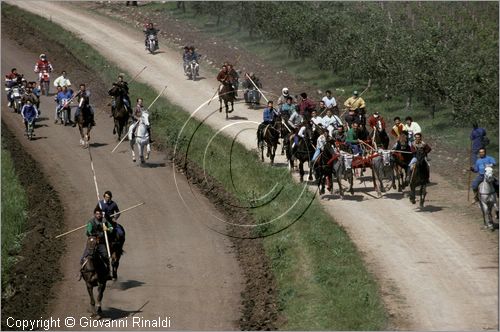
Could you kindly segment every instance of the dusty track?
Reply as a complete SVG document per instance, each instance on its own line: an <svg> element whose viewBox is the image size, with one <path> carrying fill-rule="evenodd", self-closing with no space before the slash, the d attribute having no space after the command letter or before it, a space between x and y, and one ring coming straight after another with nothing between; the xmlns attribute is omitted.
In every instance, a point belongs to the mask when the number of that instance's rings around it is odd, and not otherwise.
<svg viewBox="0 0 500 332"><path fill-rule="evenodd" d="M324 207L346 228L380 282L385 301L393 317L393 328L445 330L450 329L498 329L498 233L492 234L480 231L478 220L468 220L457 208L465 202L455 197L462 196L441 177L433 175L431 180L438 185L429 187L429 209L418 213L410 203L399 194L390 194L384 199L372 199L370 189L357 192L353 199L324 201ZM145 54L141 32L123 27L99 17L72 10L67 6L45 2L36 4L37 13L51 18L55 22L72 31L130 73L138 72L147 61L149 68L140 78L160 91L165 83L170 85L167 94L169 98L191 112L212 96L216 88L215 80L210 78L196 82L186 81L182 73L180 55L177 51L162 49L163 53L152 56ZM245 106L237 105L234 115L260 122L261 112L247 110ZM251 150L256 147L254 132L245 130L237 138ZM206 123L218 129L229 123L220 116L211 116ZM256 127L253 122L225 129L226 134L230 136L245 127ZM200 118L214 110L214 104L195 115ZM32 4L26 2L18 5L30 11ZM103 136L102 142L112 142L111 138ZM92 200L91 189L87 199ZM144 241L138 234L137 241ZM82 166L82 172L86 171L86 166ZM128 202L120 202L123 207ZM101 148L95 151L105 151Z"/></svg>
<svg viewBox="0 0 500 332"><path fill-rule="evenodd" d="M91 148L100 192L111 190L122 209L141 201L146 201L146 205L123 215L120 222L127 228L127 241L117 283L110 282L103 301L105 317L116 319L133 316L152 319L169 315L174 329L212 330L237 329L240 316L240 294L242 290L240 270L229 240L208 230L203 224L212 222L206 218L207 211L214 215L219 215L212 205L200 195L197 200L191 199L188 184L184 177L177 175L175 184L171 165L164 160L163 154L153 154L148 167L141 168L132 162L127 143L123 144L114 154L109 153L117 140L111 135L112 123L105 112L97 112L96 119L98 126L92 131ZM85 223L89 218L95 205L95 191L90 167L89 152L78 146L79 135L77 129L53 124L53 97L42 97L41 103L43 119L36 131L38 140L29 142L23 135L23 125L19 115L10 113L4 108L3 120L16 135L28 152L38 161L61 196L69 229ZM56 298L53 305L49 310L53 317L78 317L87 315L88 299L83 281L77 282L80 256L85 242L85 237L82 231L66 236L67 250L62 263L63 280L55 285ZM33 80L32 63L37 55L17 48L15 43L2 36L2 72L14 66ZM189 211L185 209L176 191L176 184L185 194L185 199L200 202ZM4 96L1 103L6 103Z"/></svg>

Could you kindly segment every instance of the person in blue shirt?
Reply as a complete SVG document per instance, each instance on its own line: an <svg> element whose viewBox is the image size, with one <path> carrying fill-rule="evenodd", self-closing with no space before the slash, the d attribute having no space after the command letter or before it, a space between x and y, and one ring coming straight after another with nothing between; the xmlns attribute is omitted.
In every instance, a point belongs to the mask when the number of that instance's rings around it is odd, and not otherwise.
<svg viewBox="0 0 500 332"><path fill-rule="evenodd" d="M484 144L484 139L486 136L486 131L484 128L478 127L478 123L473 123L473 129L470 135L470 139L472 144L471 147L471 166L474 166L476 162L478 154L480 149L486 147Z"/></svg>
<svg viewBox="0 0 500 332"><path fill-rule="evenodd" d="M21 114L24 121L26 133L28 132L28 123L32 122L34 128L36 118L38 118L38 111L35 105L32 104L31 100L27 100L24 106L22 107Z"/></svg>
<svg viewBox="0 0 500 332"><path fill-rule="evenodd" d="M279 112L273 106L273 101L269 100L271 101L268 101L267 106L264 110L263 113L263 122L259 125L257 133L257 137L259 145L262 142L263 138L263 131L266 125L274 125L275 119L279 116Z"/></svg>
<svg viewBox="0 0 500 332"><path fill-rule="evenodd" d="M478 193L478 189L479 185L484 179L485 169L487 165L491 165L496 166L496 161L493 157L486 155L486 148L479 148L478 158L479 157L476 161L475 165L470 170L478 174L472 183L472 188L475 195L475 201L479 201ZM499 186L498 179L495 178L493 183L495 190L498 196L499 190Z"/></svg>
<svg viewBox="0 0 500 332"><path fill-rule="evenodd" d="M64 85L61 89L57 94L55 98L57 105L55 113L55 122L53 123L57 123L58 119L58 112L66 106L66 107L69 105L66 105L71 99L73 96L73 90ZM71 120L71 108L69 108L68 116L67 118L69 122L69 124L74 124ZM64 123L65 126L68 123Z"/></svg>

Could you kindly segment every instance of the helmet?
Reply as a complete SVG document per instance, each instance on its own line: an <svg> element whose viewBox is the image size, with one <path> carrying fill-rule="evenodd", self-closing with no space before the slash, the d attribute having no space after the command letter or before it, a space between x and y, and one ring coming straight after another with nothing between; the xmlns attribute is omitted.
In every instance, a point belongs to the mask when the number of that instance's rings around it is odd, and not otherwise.
<svg viewBox="0 0 500 332"><path fill-rule="evenodd" d="M289 95L289 91L287 87L284 87L282 90L282 94L286 96Z"/></svg>
<svg viewBox="0 0 500 332"><path fill-rule="evenodd" d="M358 91L354 90L356 91L353 91L353 95L358 96Z"/></svg>
<svg viewBox="0 0 500 332"><path fill-rule="evenodd" d="M42 59L46 59L46 55L42 53L43 54L40 54L39 58Z"/></svg>
<svg viewBox="0 0 500 332"><path fill-rule="evenodd" d="M151 22L150 22L146 25L151 28L153 27L153 23Z"/></svg>

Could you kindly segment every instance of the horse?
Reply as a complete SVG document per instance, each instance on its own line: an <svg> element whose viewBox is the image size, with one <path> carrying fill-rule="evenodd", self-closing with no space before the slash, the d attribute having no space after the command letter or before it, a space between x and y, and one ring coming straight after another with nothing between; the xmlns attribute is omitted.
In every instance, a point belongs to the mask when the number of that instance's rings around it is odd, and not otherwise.
<svg viewBox="0 0 500 332"><path fill-rule="evenodd" d="M128 122L129 118L129 112L125 104L123 99L126 94L123 88L119 86L115 85L109 90L108 94L114 98L114 109L112 109L113 119L114 117L114 123L113 134L118 134L117 140L120 141L122 136L123 130L126 126Z"/></svg>
<svg viewBox="0 0 500 332"><path fill-rule="evenodd" d="M327 142L320 153L316 159L313 163L312 167L314 171L315 176L320 195L323 195L325 192L325 182L326 184L326 189L333 195L333 185L332 180L333 170L332 166L333 162L332 158L335 156L335 152L330 142Z"/></svg>
<svg viewBox="0 0 500 332"><path fill-rule="evenodd" d="M426 194L426 187L429 182L430 174L429 166L425 158L426 154L422 149L418 149L416 153L416 158L417 160L411 173L409 185L410 185L410 193L409 198L413 205L416 203L416 188L420 186L420 208L423 208L425 200Z"/></svg>
<svg viewBox="0 0 500 332"><path fill-rule="evenodd" d="M493 175L493 170L491 166L486 166L483 181L479 185L478 189L479 197L479 203L483 216L485 227L494 232L494 224L493 222L496 218L496 222L498 222L498 212L497 197L493 183L495 179Z"/></svg>
<svg viewBox="0 0 500 332"><path fill-rule="evenodd" d="M138 147L141 164L145 163L144 156L144 147L147 146L147 152L146 159L148 159L151 151L149 140L149 134L147 129L149 125L149 120L147 115L143 114L138 122L134 125L130 125L128 136L132 153L132 159L135 163L136 161L134 146L136 143Z"/></svg>
<svg viewBox="0 0 500 332"><path fill-rule="evenodd" d="M305 132L304 138L299 138L298 143L296 148L292 148L292 144L294 137L294 133L291 133L287 138L289 141L289 147L286 152L289 163L289 169L292 170L294 169L294 161L296 158L299 162L299 166L300 182L303 182L304 174L305 174L304 167L304 163L308 162L310 166L310 161L314 154L315 148L312 142L313 140L311 129L308 126ZM312 173L312 167L309 167L309 173L308 180L311 181L313 180Z"/></svg>
<svg viewBox="0 0 500 332"><path fill-rule="evenodd" d="M290 141L286 139L292 131L289 126L289 125L286 124L288 120L287 118L283 117L283 114L281 117L282 124L281 122L281 128L280 137L282 140L282 144L281 155L283 155L285 154L285 150L288 149L289 142Z"/></svg>
<svg viewBox="0 0 500 332"><path fill-rule="evenodd" d="M87 104L85 106L85 104L81 107L79 115L76 120L77 121L80 134L81 138L80 140L80 144L84 148L88 148L89 144L90 136L90 132L92 127L91 118L91 106ZM86 128L86 132L84 136L83 129Z"/></svg>
<svg viewBox="0 0 500 332"><path fill-rule="evenodd" d="M398 139L395 149L400 151L393 151L394 168L395 176L398 182L398 192L402 192L407 185L407 179L409 175L408 168L410 162L412 158L411 149L408 143L407 135L401 134Z"/></svg>
<svg viewBox="0 0 500 332"><path fill-rule="evenodd" d="M394 161L390 150L386 150L378 149L378 155L373 158L371 162L372 164L372 178L374 185L375 190L380 198L382 192L385 192L391 188L396 189L394 170ZM388 181L389 185L384 185L384 181Z"/></svg>
<svg viewBox="0 0 500 332"><path fill-rule="evenodd" d="M89 236L87 240L87 255L84 259L84 262L81 269L82 276L85 281L90 299L90 307L92 314L100 316L102 312L101 302L102 300L108 278L108 270L107 266L108 262L104 262L103 258L99 254L97 249L98 243L97 238L93 236ZM94 287L98 287L97 305L94 296Z"/></svg>
<svg viewBox="0 0 500 332"><path fill-rule="evenodd" d="M261 159L264 163L264 150L267 145L267 152L266 156L270 158L271 162L271 167L274 163L274 160L281 131L281 121L276 121L273 125L269 124L262 128L262 140L259 147L261 151Z"/></svg>
<svg viewBox="0 0 500 332"><path fill-rule="evenodd" d="M387 150L389 145L390 140L385 130L382 126L381 122L379 119L376 126L372 131L370 135L372 141L372 145L375 149L382 148L382 149Z"/></svg>
<svg viewBox="0 0 500 332"><path fill-rule="evenodd" d="M234 108L235 92L231 85L232 84L223 84L223 85L222 89L219 89L218 92L220 107L219 112L222 112L222 102L224 101L226 116L226 121L228 118L228 114L233 112ZM231 110L229 110L228 104L231 103Z"/></svg>
<svg viewBox="0 0 500 332"><path fill-rule="evenodd" d="M112 276L113 280L117 280L117 272L119 265L120 259L123 253L123 246L125 242L125 231L124 227L120 224L116 223L113 228L114 229L111 237L110 238L111 263L112 265Z"/></svg>

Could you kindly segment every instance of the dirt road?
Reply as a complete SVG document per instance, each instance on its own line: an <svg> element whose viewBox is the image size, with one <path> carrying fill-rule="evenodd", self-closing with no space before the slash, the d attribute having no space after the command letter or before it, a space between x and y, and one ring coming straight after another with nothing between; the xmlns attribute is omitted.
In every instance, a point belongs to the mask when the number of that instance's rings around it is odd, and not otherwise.
<svg viewBox="0 0 500 332"><path fill-rule="evenodd" d="M322 200L324 208L342 225L346 228L380 282L383 296L392 316L393 328L431 330L498 329L498 233L491 234L480 230L480 224L462 213L463 195L438 175L432 175L431 181L437 185L429 187L428 208L420 213L400 194L390 194L382 199L374 199L371 195L370 188L358 190L354 196L345 200ZM168 83L167 97L192 113L213 95L217 85L212 76L196 82L187 81L183 75L180 51L161 48L162 53L151 56L144 51L142 32L113 23L102 17L70 9L67 5L45 2L36 4L36 12L72 31L101 52L106 57L132 74L138 72L147 62L148 68L139 79L159 90ZM250 111L243 105L236 105L233 119L227 121L218 113L214 116L208 117L207 124L219 129L237 119L250 121L224 129L224 134L234 137L243 128L256 127L255 122L261 122L261 111ZM255 149L256 143L254 131L242 131L236 138L250 149ZM217 101L195 113L197 118L204 117L214 110ZM17 4L28 11L35 7L28 2ZM285 162L280 156L278 162Z"/></svg>
<svg viewBox="0 0 500 332"><path fill-rule="evenodd" d="M206 216L207 211L214 215L219 215L210 203L200 195L194 200L185 177L177 175L174 182L173 168L161 155L153 153L148 167L140 167L132 162L128 144L122 144L114 154L109 153L117 142L111 133L111 120L105 112L97 112L96 119L98 125L92 132L92 143L91 150L101 196L105 190L111 190L121 210L144 200L147 205L123 214L120 219L127 231L126 253L122 258L118 281L108 283L103 303L104 317L116 319L134 316L149 319L169 317L173 329L212 330L237 329L240 316L240 294L242 290L240 270L229 239L208 230L204 225L212 223ZM42 97L41 103L43 119L36 131L37 140L29 142L23 136L24 128L20 115L11 113L5 108L2 115L3 119L21 141L28 152L41 162L41 166L61 196L69 229L82 225L91 217L96 200L96 195L90 165L89 151L79 148L79 134L77 129L53 124L53 97ZM79 260L86 240L83 230L65 237L69 249L63 259L62 268L64 279L55 286L56 298L50 311L53 317L79 317L87 314L88 298L83 280L78 283ZM18 48L14 42L2 36L2 71L6 72L13 66L33 80L32 64L38 55ZM183 191L185 199L198 202L191 210L186 210L176 190L176 185ZM1 103L7 104L4 96Z"/></svg>

